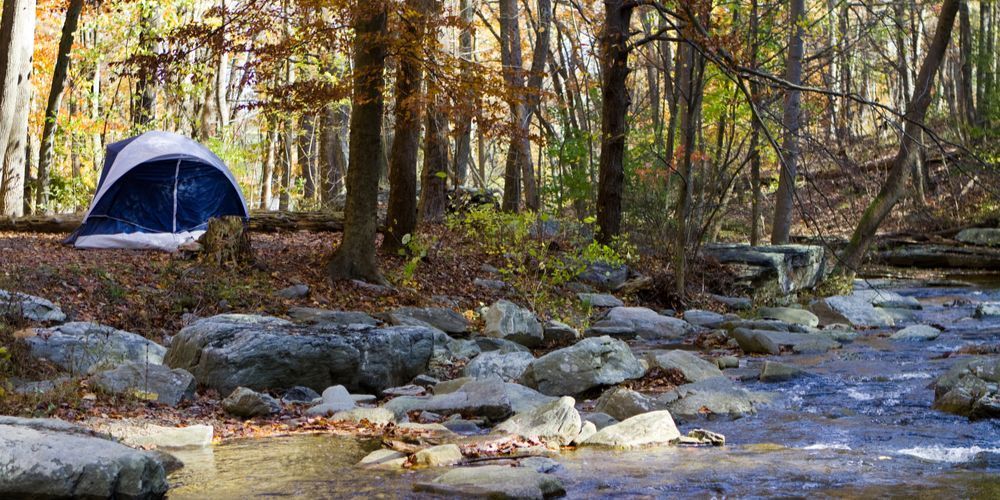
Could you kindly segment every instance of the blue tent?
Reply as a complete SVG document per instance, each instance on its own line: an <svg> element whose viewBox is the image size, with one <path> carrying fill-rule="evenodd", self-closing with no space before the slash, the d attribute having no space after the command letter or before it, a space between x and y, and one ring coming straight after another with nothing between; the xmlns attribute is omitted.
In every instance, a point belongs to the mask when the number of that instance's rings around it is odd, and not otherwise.
<svg viewBox="0 0 1000 500"><path fill-rule="evenodd" d="M81 225L66 241L80 248L129 248L174 251L183 243L195 240L202 235L210 218L230 215L248 218L249 214L237 181L221 160L206 147L188 138L170 132L152 131L107 146L106 157L94 199Z"/></svg>

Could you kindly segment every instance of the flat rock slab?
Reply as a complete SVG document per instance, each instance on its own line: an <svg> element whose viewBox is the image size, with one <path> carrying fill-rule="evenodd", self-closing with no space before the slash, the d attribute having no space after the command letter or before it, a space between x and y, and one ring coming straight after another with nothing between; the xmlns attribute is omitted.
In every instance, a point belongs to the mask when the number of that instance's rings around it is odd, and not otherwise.
<svg viewBox="0 0 1000 500"><path fill-rule="evenodd" d="M203 448L211 445L215 430L209 425L195 425L184 427L169 427L152 424L142 421L112 421L105 425L98 426L100 431L105 432L123 443L133 447L154 447L158 449L170 449Z"/></svg>
<svg viewBox="0 0 1000 500"><path fill-rule="evenodd" d="M1000 247L1000 228L968 228L962 230L955 236L955 240L968 244L984 246Z"/></svg>
<svg viewBox="0 0 1000 500"><path fill-rule="evenodd" d="M634 335L649 340L663 339L678 340L696 331L696 327L686 321L669 316L662 315L650 309L642 307L615 307L609 311L605 320L611 324L626 325L634 331Z"/></svg>
<svg viewBox="0 0 1000 500"><path fill-rule="evenodd" d="M607 308L624 306L624 302L612 295L599 293L577 293L578 298L582 304L594 307L602 307Z"/></svg>
<svg viewBox="0 0 1000 500"><path fill-rule="evenodd" d="M820 353L841 347L840 343L831 339L829 335L822 333L810 333L810 334L761 330L750 330L739 328L730 333L731 337L735 338L744 352L750 353L780 355L784 349L788 349L795 353Z"/></svg>
<svg viewBox="0 0 1000 500"><path fill-rule="evenodd" d="M289 308L288 314L291 319L298 322L313 324L324 324L341 325L362 324L374 326L378 324L377 320L365 313L356 311L342 311L303 307Z"/></svg>
<svg viewBox="0 0 1000 500"><path fill-rule="evenodd" d="M752 246L737 244L716 244L704 246L702 251L705 256L711 257L723 264L733 272L743 286L752 289L766 289L782 295L813 288L821 281L825 271L825 252L822 246L808 245L794 245Z"/></svg>
<svg viewBox="0 0 1000 500"><path fill-rule="evenodd" d="M616 424L605 427L581 443L584 446L594 446L621 449L633 449L659 445L665 445L680 437L679 433L669 411L661 410L636 415Z"/></svg>
<svg viewBox="0 0 1000 500"><path fill-rule="evenodd" d="M498 377L507 382L516 382L535 358L530 352L517 352L505 353L498 351L488 351L481 354L472 359L465 367L462 372L463 376L479 379Z"/></svg>
<svg viewBox="0 0 1000 500"><path fill-rule="evenodd" d="M687 382L697 382L708 378L724 376L717 363L710 362L703 359L691 352L682 350L673 350L665 352L652 352L647 355L647 360L650 366L655 366L665 370L675 370L681 373Z"/></svg>
<svg viewBox="0 0 1000 500"><path fill-rule="evenodd" d="M668 409L674 417L690 420L712 415L737 418L756 413L756 405L770 400L766 394L752 392L735 384L727 378L717 377L695 383L682 385L660 396L656 400L659 405Z"/></svg>
<svg viewBox="0 0 1000 500"><path fill-rule="evenodd" d="M35 335L25 338L33 358L44 359L50 361L61 369L74 374L85 374L107 369L112 369L125 362L135 362L141 364L162 364L166 348L139 335L107 326L84 322L73 322L50 328L35 329Z"/></svg>
<svg viewBox="0 0 1000 500"><path fill-rule="evenodd" d="M31 321L44 322L62 322L66 320L66 316L60 308L46 299L22 293L0 290L0 316L14 316Z"/></svg>
<svg viewBox="0 0 1000 500"><path fill-rule="evenodd" d="M133 449L105 438L81 427L52 419L24 419L0 416L0 497L50 498L158 498L164 496L168 488L165 467L156 454Z"/></svg>
<svg viewBox="0 0 1000 500"><path fill-rule="evenodd" d="M932 326L926 325L910 325L896 332L889 337L893 340L912 341L928 341L936 339L941 334L940 330Z"/></svg>
<svg viewBox="0 0 1000 500"><path fill-rule="evenodd" d="M424 308L418 307L400 307L385 314L390 324L408 326L430 326L441 330L449 334L462 334L468 332L469 322L463 315L451 309L445 308L428 307Z"/></svg>
<svg viewBox="0 0 1000 500"><path fill-rule="evenodd" d="M201 384L227 394L240 385L256 390L282 390L301 385L319 391L339 383L352 391L380 393L386 388L403 385L427 370L436 344L451 340L443 333L424 327L405 326L378 328L362 325L327 325L301 326L275 317L233 314L216 316L200 320L181 330L173 339L164 361L170 366L188 370Z"/></svg>
<svg viewBox="0 0 1000 500"><path fill-rule="evenodd" d="M193 376L183 369L171 369L163 365L151 364L141 364L129 362L115 369L97 373L91 377L91 383L105 391L116 394L136 394L170 406L177 406L181 401L194 399L196 382Z"/></svg>
<svg viewBox="0 0 1000 500"><path fill-rule="evenodd" d="M443 415L459 414L465 417L482 417L494 421L500 421L514 413L528 411L553 399L526 387L513 383L507 383L497 378L480 380L471 380L452 392L428 397L403 396L391 400L383 407L393 412L400 421L411 411L425 411Z"/></svg>
<svg viewBox="0 0 1000 500"><path fill-rule="evenodd" d="M819 319L821 324L825 325L839 323L861 328L884 328L893 326L896 322L889 313L873 305L873 297L867 294L863 295L852 294L847 296L834 296L814 301L810 304L810 309Z"/></svg>
<svg viewBox="0 0 1000 500"><path fill-rule="evenodd" d="M439 495L466 497L520 499L543 499L565 495L564 487L558 478L526 467L512 467L496 465L461 468L454 469L428 483L419 483L414 486L414 491Z"/></svg>

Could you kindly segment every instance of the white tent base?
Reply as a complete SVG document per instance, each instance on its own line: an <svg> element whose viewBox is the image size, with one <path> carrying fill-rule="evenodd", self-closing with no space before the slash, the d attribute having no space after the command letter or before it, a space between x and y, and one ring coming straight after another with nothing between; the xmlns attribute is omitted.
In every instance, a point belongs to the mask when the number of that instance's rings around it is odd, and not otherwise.
<svg viewBox="0 0 1000 500"><path fill-rule="evenodd" d="M206 231L200 230L175 233L128 233L88 235L78 237L75 243L76 248L93 249L107 249L112 248L135 249L150 249L171 252L177 251L178 247L186 243L195 241Z"/></svg>

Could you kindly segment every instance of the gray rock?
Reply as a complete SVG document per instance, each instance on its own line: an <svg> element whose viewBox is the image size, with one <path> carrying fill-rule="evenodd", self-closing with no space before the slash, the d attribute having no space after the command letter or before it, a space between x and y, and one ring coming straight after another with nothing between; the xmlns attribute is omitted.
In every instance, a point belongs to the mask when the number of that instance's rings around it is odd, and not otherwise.
<svg viewBox="0 0 1000 500"><path fill-rule="evenodd" d="M763 382L778 382L790 380L801 377L806 376L807 373L796 367L772 361L765 360L761 368L759 379Z"/></svg>
<svg viewBox="0 0 1000 500"><path fill-rule="evenodd" d="M598 431L599 430L610 425L617 424L619 420L605 413L599 412L594 412L590 413L586 413L580 414L584 421L593 423Z"/></svg>
<svg viewBox="0 0 1000 500"><path fill-rule="evenodd" d="M36 334L25 339L30 349L31 357L38 359L45 359L53 363L61 369L74 374L85 374L116 367L125 362L135 362L141 364L162 364L166 348L139 335L92 323L80 322L72 322L50 328L36 329Z"/></svg>
<svg viewBox="0 0 1000 500"><path fill-rule="evenodd" d="M563 397L551 402L546 403L526 412L519 413L495 427L496 432L514 434L529 438L555 443L561 446L569 445L571 441L579 435L582 426L582 422L579 414L575 408L575 400L571 397Z"/></svg>
<svg viewBox="0 0 1000 500"><path fill-rule="evenodd" d="M461 419L447 420L442 424L445 428L452 432L463 435L469 435L478 434L483 431L476 423L469 420Z"/></svg>
<svg viewBox="0 0 1000 500"><path fill-rule="evenodd" d="M977 305L974 315L975 318L983 318L1000 316L1000 302L984 302Z"/></svg>
<svg viewBox="0 0 1000 500"><path fill-rule="evenodd" d="M362 458L358 465L368 467L394 469L402 468L406 461L407 455L398 451L386 449L380 449L374 451Z"/></svg>
<svg viewBox="0 0 1000 500"><path fill-rule="evenodd" d="M820 333L810 334L756 330L750 330L739 328L732 331L730 335L736 340L743 351L749 353L769 354L776 355L781 354L783 346L796 353L822 353L832 349L840 348L840 344L828 336Z"/></svg>
<svg viewBox="0 0 1000 500"><path fill-rule="evenodd" d="M62 322L66 320L66 316L60 308L46 299L22 293L0 290L0 316L12 316L22 318L30 321L45 322Z"/></svg>
<svg viewBox="0 0 1000 500"><path fill-rule="evenodd" d="M598 289L609 291L616 290L624 284L628 277L629 270L626 265L616 266L601 262L595 262L589 264L586 269L577 276L578 281L591 285Z"/></svg>
<svg viewBox="0 0 1000 500"><path fill-rule="evenodd" d="M353 397L345 387L341 385L337 385L326 388L323 392L321 403L307 410L306 414L312 416L325 416L342 411L354 409L356 407L356 403Z"/></svg>
<svg viewBox="0 0 1000 500"><path fill-rule="evenodd" d="M784 322L791 323L814 328L818 326L819 322L819 318L814 314L808 310L802 309L783 307L763 307L758 312L761 318L766 319L779 320Z"/></svg>
<svg viewBox="0 0 1000 500"><path fill-rule="evenodd" d="M136 450L102 437L81 427L56 420L0 417L0 497L13 498L161 498L167 491L166 471L160 454Z"/></svg>
<svg viewBox="0 0 1000 500"><path fill-rule="evenodd" d="M605 391L595 402L594 411L607 415L618 421L626 419L639 414L661 409L653 399L637 392L623 387L612 387Z"/></svg>
<svg viewBox="0 0 1000 500"><path fill-rule="evenodd" d="M507 288L507 283L501 280L478 278L473 279L473 285L482 288L497 290L501 290Z"/></svg>
<svg viewBox="0 0 1000 500"><path fill-rule="evenodd" d="M261 416L267 416L279 412L281 408L277 400L266 394L262 394L245 387L239 387L222 401L222 408L228 413L235 416L245 418L251 418Z"/></svg>
<svg viewBox="0 0 1000 500"><path fill-rule="evenodd" d="M423 449L414 454L412 458L412 462L414 466L433 467L449 466L461 462L463 457L460 448L455 444L444 444Z"/></svg>
<svg viewBox="0 0 1000 500"><path fill-rule="evenodd" d="M477 416L496 421L502 420L516 412L526 411L553 399L530 389L513 383L506 383L497 378L469 381L453 392L426 397L403 396L391 400L383 406L394 413L398 419L402 419L411 411L427 411L443 415L460 414L464 416Z"/></svg>
<svg viewBox="0 0 1000 500"><path fill-rule="evenodd" d="M476 337L473 341L480 352L486 352L497 351L502 353L523 352L531 352L528 348L521 344L513 341L500 338L484 337Z"/></svg>
<svg viewBox="0 0 1000 500"><path fill-rule="evenodd" d="M499 498L510 499L538 499L558 497L566 493L559 478L523 467L511 467L496 465L456 468L428 483L416 483L413 491L438 495L457 497Z"/></svg>
<svg viewBox="0 0 1000 500"><path fill-rule="evenodd" d="M680 319L661 315L650 309L641 307L617 307L610 310L606 318L609 321L622 324L629 324L638 336L647 339L680 339L695 331L695 327L689 323Z"/></svg>
<svg viewBox="0 0 1000 500"><path fill-rule="evenodd" d="M618 298L610 294L594 293L577 293L577 297L584 305L588 305L594 307L600 307L607 308L624 306L624 303Z"/></svg>
<svg viewBox="0 0 1000 500"><path fill-rule="evenodd" d="M260 390L280 390L298 386L321 390L332 385L341 384L353 391L379 393L386 388L404 384L427 370L436 347L443 346L451 340L442 332L422 327L399 327L377 328L360 325L347 326L329 325L301 326L273 317L249 315L221 315L200 320L180 331L175 337L164 360L170 367L187 369L201 384L225 393L239 386Z"/></svg>
<svg viewBox="0 0 1000 500"><path fill-rule="evenodd" d="M933 408L947 412L969 417L971 419L1000 418L1000 357L973 357L959 360L934 382L935 396Z"/></svg>
<svg viewBox="0 0 1000 500"><path fill-rule="evenodd" d="M753 320L729 320L718 326L729 331L741 328L752 330L763 330L784 332L807 333L814 331L814 329L800 325L777 320L765 320L761 319Z"/></svg>
<svg viewBox="0 0 1000 500"><path fill-rule="evenodd" d="M440 382L440 380L436 378L429 376L425 374L422 374L415 377L411 382L412 384L427 388L431 388Z"/></svg>
<svg viewBox="0 0 1000 500"><path fill-rule="evenodd" d="M279 290L274 293L275 296L279 298L290 299L302 298L308 295L310 291L309 286L304 284L297 284Z"/></svg>
<svg viewBox="0 0 1000 500"><path fill-rule="evenodd" d="M543 336L545 344L551 344L562 345L574 343L580 339L580 335L578 331L566 324L555 320L549 320L543 326Z"/></svg>
<svg viewBox="0 0 1000 500"><path fill-rule="evenodd" d="M474 380L472 377L460 377L455 379L442 381L435 385L432 390L432 393L436 395L441 395L451 393L456 391L466 384Z"/></svg>
<svg viewBox="0 0 1000 500"><path fill-rule="evenodd" d="M651 367L655 366L665 370L675 370L681 373L688 382L697 382L708 378L724 376L722 372L715 363L707 361L688 351L680 350L674 350L666 352L655 352L647 354L647 361Z"/></svg>
<svg viewBox="0 0 1000 500"><path fill-rule="evenodd" d="M738 278L738 283L750 289L759 290L768 290L781 295L785 295L814 287L823 279L826 265L825 252L822 246L802 245L780 245L752 247L748 245L736 244L715 244L703 246L703 253L725 265Z"/></svg>
<svg viewBox="0 0 1000 500"><path fill-rule="evenodd" d="M578 445L591 437L596 434L598 430L596 426L593 422L587 421L583 421L580 433L578 435L572 442L573 445Z"/></svg>
<svg viewBox="0 0 1000 500"><path fill-rule="evenodd" d="M810 306L811 311L819 318L822 324L839 323L846 323L859 328L872 327L884 328L893 326L895 322L891 315L871 304L873 297L853 294L848 296L835 296L813 301Z"/></svg>
<svg viewBox="0 0 1000 500"><path fill-rule="evenodd" d="M307 387L297 386L286 391L280 400L284 403L311 403L321 397L319 393Z"/></svg>
<svg viewBox="0 0 1000 500"><path fill-rule="evenodd" d="M580 444L584 446L591 446L608 447L618 449L632 449L660 445L665 445L680 437L679 433L669 411L662 410L637 415L616 424L604 428Z"/></svg>
<svg viewBox="0 0 1000 500"><path fill-rule="evenodd" d="M375 326L379 323L376 319L365 313L356 311L340 311L303 307L290 308L288 314L291 319L297 322L312 324L346 325L357 324Z"/></svg>
<svg viewBox="0 0 1000 500"><path fill-rule="evenodd" d="M124 444L137 448L152 447L159 449L179 449L202 448L210 446L215 431L211 425L193 425L185 427L167 427L153 424L143 421L113 421L103 426L99 430L108 434Z"/></svg>
<svg viewBox="0 0 1000 500"><path fill-rule="evenodd" d="M490 351L481 354L473 359L463 370L462 375L476 379L498 377L506 382L514 382L520 379L529 364L536 359L530 352L521 352L503 353L499 351Z"/></svg>
<svg viewBox="0 0 1000 500"><path fill-rule="evenodd" d="M626 380L642 377L645 371L625 342L608 337L586 338L572 346L551 352L537 359L530 364L522 377L522 383L539 391L544 394L555 396L574 395L596 386L616 384Z"/></svg>
<svg viewBox="0 0 1000 500"><path fill-rule="evenodd" d="M918 341L928 341L936 339L942 332L933 326L925 325L910 325L896 332L890 336L890 339L895 340Z"/></svg>
<svg viewBox="0 0 1000 500"><path fill-rule="evenodd" d="M451 309L431 307L424 308L416 307L400 307L388 313L389 322L394 325L419 326L426 324L450 334L458 334L467 333L469 326L469 322L463 315Z"/></svg>
<svg viewBox="0 0 1000 500"><path fill-rule="evenodd" d="M683 419L696 419L710 415L717 415L732 418L738 418L756 412L756 404L766 402L768 398L764 395L751 392L736 385L725 377L715 377L695 383L682 385L664 394L657 398L657 403L667 408L673 416Z"/></svg>
<svg viewBox="0 0 1000 500"><path fill-rule="evenodd" d="M540 473L549 473L559 469L561 465L551 458L538 456L534 456L521 459L517 466L533 470Z"/></svg>
<svg viewBox="0 0 1000 500"><path fill-rule="evenodd" d="M631 322L620 322L603 319L594 323L585 331L583 336L588 338L593 337L598 337L607 336L618 339L635 339L638 335Z"/></svg>
<svg viewBox="0 0 1000 500"><path fill-rule="evenodd" d="M710 311L695 309L684 311L683 315L683 319L689 323L698 326L708 326L718 324L724 321L725 317L721 314Z"/></svg>
<svg viewBox="0 0 1000 500"><path fill-rule="evenodd" d="M360 423L366 421L375 426L383 426L397 422L393 412L384 408L354 408L354 409L337 412L329 419L332 421L342 421L356 423Z"/></svg>
<svg viewBox="0 0 1000 500"><path fill-rule="evenodd" d="M489 307L484 315L485 327L483 332L485 336L510 340L529 347L534 347L540 345L544 339L542 326L533 313L506 300L500 300Z"/></svg>
<svg viewBox="0 0 1000 500"><path fill-rule="evenodd" d="M142 393L145 397L170 406L177 406L181 401L194 399L196 382L193 376L183 369L171 369L163 365L126 362L117 368L97 373L91 377L91 384L107 392L115 394L125 394Z"/></svg>
<svg viewBox="0 0 1000 500"><path fill-rule="evenodd" d="M708 294L712 299L727 306L732 310L737 311L748 310L753 307L753 303L751 299L743 297L732 297L714 294Z"/></svg>
<svg viewBox="0 0 1000 500"><path fill-rule="evenodd" d="M1000 247L1000 228L969 228L961 230L955 237L955 240L972 245Z"/></svg>
<svg viewBox="0 0 1000 500"><path fill-rule="evenodd" d="M728 369L739 368L740 362L738 358L734 356L722 356L716 359L717 366L721 369Z"/></svg>

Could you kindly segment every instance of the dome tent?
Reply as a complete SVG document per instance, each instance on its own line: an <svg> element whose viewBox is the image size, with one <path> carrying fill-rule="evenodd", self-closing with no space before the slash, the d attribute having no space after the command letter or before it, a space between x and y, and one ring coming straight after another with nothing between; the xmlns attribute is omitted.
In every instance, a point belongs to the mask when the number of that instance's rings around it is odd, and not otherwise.
<svg viewBox="0 0 1000 500"><path fill-rule="evenodd" d="M80 248L118 248L175 250L183 243L197 239L205 230L209 219L222 216L249 217L245 201L235 178L218 157L203 145L181 135L159 131L150 132L108 145L104 164L93 201L80 226L65 242Z"/></svg>

